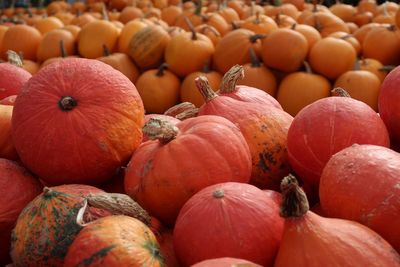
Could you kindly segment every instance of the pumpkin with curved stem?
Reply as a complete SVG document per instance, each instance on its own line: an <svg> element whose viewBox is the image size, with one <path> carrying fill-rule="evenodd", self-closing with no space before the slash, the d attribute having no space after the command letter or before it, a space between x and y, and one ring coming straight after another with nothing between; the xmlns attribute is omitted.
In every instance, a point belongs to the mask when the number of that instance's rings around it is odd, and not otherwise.
<svg viewBox="0 0 400 267"><path fill-rule="evenodd" d="M150 119L143 130L146 135L155 140L145 142L137 148L126 170L125 181L125 189L128 194L153 215L168 225L173 225L180 209L189 198L204 187L221 182L232 181L245 183L249 181L251 169L251 159L248 146L239 129L231 122L224 118L217 116L201 116L184 120L174 125L162 120ZM191 160L187 160L190 150Z"/></svg>
<svg viewBox="0 0 400 267"><path fill-rule="evenodd" d="M168 65L170 70L180 77L183 77L193 72L201 70L206 62L210 62L212 56L215 50L214 45L208 37L196 31L187 19L187 22L190 26L191 32L185 32L172 37L165 49L165 61Z"/></svg>
<svg viewBox="0 0 400 267"><path fill-rule="evenodd" d="M256 15L252 16L249 17L240 24L241 29L247 29L257 34L268 34L278 29L278 25L276 23L271 17L257 13Z"/></svg>
<svg viewBox="0 0 400 267"><path fill-rule="evenodd" d="M216 94L209 86L207 79L199 76L196 80L197 85L206 102L199 110L199 116L206 115L218 115L226 118L238 125L249 146L252 160L252 173L250 182L255 185L261 188L272 189L278 189L281 178L288 174L289 168L286 147L286 143L287 131L293 118L287 113L282 110L272 106L268 106L257 103L246 102L234 99L228 96L220 95Z"/></svg>
<svg viewBox="0 0 400 267"><path fill-rule="evenodd" d="M277 99L281 105L283 109L291 115L296 116L299 111L303 108L312 103L322 98L330 96L331 84L324 76L313 73L308 63L304 62L306 70L292 73L286 76L281 82L278 89Z"/></svg>
<svg viewBox="0 0 400 267"><path fill-rule="evenodd" d="M167 31L165 31L161 26L153 25L152 26L148 26L140 30L134 34L129 43L128 50L128 54L133 60L140 69L145 70L157 67L161 64L164 58L164 53L167 45L171 39Z"/></svg>
<svg viewBox="0 0 400 267"><path fill-rule="evenodd" d="M42 40L38 48L37 53L37 60L42 62L50 58L63 56L60 50L60 42L63 42L63 46L64 52L68 55L75 55L75 39L71 32L64 30L60 29L56 29L48 32L44 35Z"/></svg>
<svg viewBox="0 0 400 267"><path fill-rule="evenodd" d="M320 176L325 165L331 156L341 150L355 143L364 144L374 144L389 147L389 134L382 120L376 112L366 104L360 101L344 96L334 96L318 100L302 109L295 117L288 131L287 142L289 156L289 160L293 169L308 186L312 187L313 191L318 190ZM335 88L335 92L340 92L344 91L343 89Z"/></svg>
<svg viewBox="0 0 400 267"><path fill-rule="evenodd" d="M316 43L311 50L309 56L309 62L313 70L329 79L335 79L345 72L352 69L353 65L356 60L356 52L352 45L347 42L343 40L332 37L326 37Z"/></svg>
<svg viewBox="0 0 400 267"><path fill-rule="evenodd" d="M11 237L11 232L20 213L25 206L34 198L41 193L42 186L39 181L30 174L26 169L15 162L4 159L0 159L0 190L2 197L0 201L0 264L5 266L8 262Z"/></svg>
<svg viewBox="0 0 400 267"><path fill-rule="evenodd" d="M64 261L64 267L68 267L84 265L88 267L101 265L110 267L127 266L140 266L159 267L164 266L164 259L160 252L160 248L155 236L147 225L136 219L122 215L104 217L86 225L78 234L69 248Z"/></svg>
<svg viewBox="0 0 400 267"><path fill-rule="evenodd" d="M288 176L283 179L281 187L282 191L282 201L280 215L285 218L285 225L281 242L274 266L278 267L291 266L306 267L329 266L359 267L368 266L400 266L400 256L387 241L374 231L354 221L322 217L309 210L309 204L306 196L304 192L299 186L294 176ZM337 191L332 191L330 196L335 200ZM364 190L364 185L361 185L357 190ZM316 249L324 247L315 254Z"/></svg>
<svg viewBox="0 0 400 267"><path fill-rule="evenodd" d="M279 204L267 194L254 186L247 184L229 182L208 186L189 199L182 208L176 222L173 235L176 254L184 266L190 266L194 263L209 259L225 257L241 258L265 266L272 266L278 249L283 229L283 219L279 217Z"/></svg>
<svg viewBox="0 0 400 267"><path fill-rule="evenodd" d="M398 100L400 99L399 86L400 68L396 67L387 75L380 88L380 92L378 100L378 107L380 115L384 122L386 126L393 141L398 143L400 140L400 127L398 123L400 116L400 110L398 104Z"/></svg>
<svg viewBox="0 0 400 267"><path fill-rule="evenodd" d="M270 34L262 40L262 58L265 65L272 68L285 72L293 72L298 70L301 66L307 55L308 51L308 44L306 38L301 34L297 32L290 29L278 29Z"/></svg>
<svg viewBox="0 0 400 267"><path fill-rule="evenodd" d="M238 64L245 64L250 62L249 48L252 47L256 53L259 57L261 53L261 39L265 37L264 35L259 35L249 30L245 29L237 29L226 34L220 41L215 48L215 52L213 55L213 68L222 73L227 72L233 65Z"/></svg>
<svg viewBox="0 0 400 267"><path fill-rule="evenodd" d="M163 63L156 69L147 70L140 75L136 82L136 86L139 93L143 102L146 113L157 113L161 114L169 108L173 106L179 102L179 96L180 80L174 73L169 70L169 66L167 64Z"/></svg>
<svg viewBox="0 0 400 267"><path fill-rule="evenodd" d="M144 109L142 101L135 87L130 80L121 73L106 64L96 60L76 58L68 58L47 66L34 76L26 85L18 97L15 104L12 119L12 131L15 147L24 165L48 183L52 184L73 183L100 183L105 181L113 175L115 170L127 162L135 148L140 144L142 137L141 128L143 124ZM59 138L67 134L68 138Z"/></svg>
<svg viewBox="0 0 400 267"><path fill-rule="evenodd" d="M239 65L235 65L224 75L218 91L218 94L222 96L227 96L240 101L254 103L259 103L267 106L271 106L279 109L283 109L279 103L276 99L266 92L257 88L252 87L244 85L237 85L244 76L244 67ZM212 84L210 83L211 88Z"/></svg>
<svg viewBox="0 0 400 267"><path fill-rule="evenodd" d="M320 191L319 189L322 210L327 216L357 221L375 231L388 241L398 251L400 251L400 234L397 230L400 224L400 220L398 216L398 211L400 207L398 199L400 198L399 189L400 180L396 171L400 165L400 154L390 149L384 147L372 145L359 145L355 144L333 155L326 165L321 176ZM352 193L347 194L339 190L345 190Z"/></svg>

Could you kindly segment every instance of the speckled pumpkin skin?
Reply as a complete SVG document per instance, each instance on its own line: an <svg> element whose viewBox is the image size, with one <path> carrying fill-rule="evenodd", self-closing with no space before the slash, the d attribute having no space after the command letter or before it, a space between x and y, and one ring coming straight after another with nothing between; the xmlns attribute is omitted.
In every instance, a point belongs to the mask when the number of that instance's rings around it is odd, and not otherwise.
<svg viewBox="0 0 400 267"><path fill-rule="evenodd" d="M47 189L27 205L18 218L16 225L12 232L11 249L11 256L15 267L44 266L63 266L63 260L68 248L82 227L75 223L78 211L83 205L84 196L90 193L98 193L103 191L94 187L85 185L64 185ZM91 209L88 214L91 218L105 216L110 214L97 209Z"/></svg>

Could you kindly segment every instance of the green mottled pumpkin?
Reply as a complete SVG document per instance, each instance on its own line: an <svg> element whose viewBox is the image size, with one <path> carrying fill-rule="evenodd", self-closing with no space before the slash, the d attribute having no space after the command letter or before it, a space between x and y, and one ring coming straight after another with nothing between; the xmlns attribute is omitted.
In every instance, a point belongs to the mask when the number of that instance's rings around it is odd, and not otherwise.
<svg viewBox="0 0 400 267"><path fill-rule="evenodd" d="M77 213L83 207L84 197L92 193L104 192L97 188L91 186L71 184L47 188L24 208L17 220L16 225L12 233L11 248L11 255L14 266L18 267L41 266L63 266L63 261L68 248L82 227L76 223ZM85 216L89 221L95 218L101 217L111 214L95 208L90 208Z"/></svg>

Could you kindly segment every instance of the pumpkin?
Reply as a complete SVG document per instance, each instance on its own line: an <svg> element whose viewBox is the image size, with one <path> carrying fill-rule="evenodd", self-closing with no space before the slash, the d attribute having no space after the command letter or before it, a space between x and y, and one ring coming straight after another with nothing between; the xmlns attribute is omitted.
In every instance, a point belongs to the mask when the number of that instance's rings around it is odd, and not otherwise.
<svg viewBox="0 0 400 267"><path fill-rule="evenodd" d="M274 20L278 27L279 28L289 28L293 27L294 23L295 25L297 21L294 18L290 16L278 13L274 16Z"/></svg>
<svg viewBox="0 0 400 267"><path fill-rule="evenodd" d="M293 19L297 19L297 18L299 14L298 9L293 4L289 3L282 3L282 4L275 6L272 7L274 8L266 8L264 5L264 10L265 10L264 14L270 17L273 17L277 15L277 14L281 14L289 16L293 18Z"/></svg>
<svg viewBox="0 0 400 267"><path fill-rule="evenodd" d="M185 77L182 82L180 88L180 100L183 102L189 102L193 103L196 107L200 107L204 103L204 99L198 90L196 85L195 80L198 76L205 76L209 81L211 88L215 88L217 90L222 80L222 76L218 71L209 70L208 64L206 64L202 71L197 71L190 74Z"/></svg>
<svg viewBox="0 0 400 267"><path fill-rule="evenodd" d="M40 265L45 266L63 266L63 261L69 247L76 235L83 228L75 222L78 212L83 205L84 198L90 194L102 192L100 189L90 186L84 185L71 184L54 187L44 189L42 194L39 195L34 199L24 208L19 216L12 234L11 247L11 255L14 266L36 266ZM98 209L91 209L85 214L86 218L96 218L108 215L110 214L106 212Z"/></svg>
<svg viewBox="0 0 400 267"><path fill-rule="evenodd" d="M364 57L378 59L383 65L398 65L400 62L400 51L397 49L400 45L400 33L398 29L393 25L388 27L382 26L376 27L372 29L366 34L362 44L362 49Z"/></svg>
<svg viewBox="0 0 400 267"><path fill-rule="evenodd" d="M286 76L281 82L278 89L277 99L281 105L283 109L291 115L296 116L298 112L306 106L320 99L330 96L331 84L324 76L312 73L312 71L308 63L305 62L306 70L292 73Z"/></svg>
<svg viewBox="0 0 400 267"><path fill-rule="evenodd" d="M329 36L344 40L351 44L355 50L357 55L360 55L361 53L361 46L358 40L351 34L344 32L335 32L329 35Z"/></svg>
<svg viewBox="0 0 400 267"><path fill-rule="evenodd" d="M226 21L228 24L232 24L232 22L239 21L240 19L238 12L234 9L230 7L222 5L220 5L217 11L217 13L221 15Z"/></svg>
<svg viewBox="0 0 400 267"><path fill-rule="evenodd" d="M309 62L312 68L315 72L320 74L330 79L335 79L345 72L352 69L353 65L356 60L356 52L353 46L347 42L343 40L337 38L331 37L326 37L316 43L311 50L309 56Z"/></svg>
<svg viewBox="0 0 400 267"><path fill-rule="evenodd" d="M111 177L115 170L127 162L135 148L140 144L142 137L141 130L144 112L142 101L134 85L122 73L99 61L79 58L66 58L45 67L28 82L16 100L12 120L12 133L16 149L24 165L38 175L46 182L51 184L74 183L98 183L103 182ZM61 137L68 133L68 138ZM85 120L81 115L85 114Z"/></svg>
<svg viewBox="0 0 400 267"><path fill-rule="evenodd" d="M177 19L182 13L183 12L181 7L173 5L171 5L161 10L161 19L167 23L169 25L174 25Z"/></svg>
<svg viewBox="0 0 400 267"><path fill-rule="evenodd" d="M249 181L251 170L251 160L248 146L239 129L231 122L224 118L217 116L201 116L184 120L174 125L162 120L150 119L143 129L144 133L151 139L157 139L142 143L136 150L131 159L126 170L125 181L125 191L143 207L157 218L168 225L173 225L180 209L189 198L204 187L221 182L232 181L245 183ZM192 160L186 160L189 156Z"/></svg>
<svg viewBox="0 0 400 267"><path fill-rule="evenodd" d="M35 28L30 26L24 25L16 25L9 28L5 33L2 40L1 49L1 57L6 59L6 53L9 49L18 53L22 53L25 59L36 60L36 52L39 45L41 41L42 37L41 33Z"/></svg>
<svg viewBox="0 0 400 267"><path fill-rule="evenodd" d="M0 25L0 50L1 52L2 41L5 34L9 27L4 25ZM1 54L0 57L1 59Z"/></svg>
<svg viewBox="0 0 400 267"><path fill-rule="evenodd" d="M100 20L96 20L88 23L83 27L79 33L78 38L78 48L79 54L83 57L92 59L100 57L103 55L103 46L105 45L112 53L116 48L119 32L116 26L113 25L110 21Z"/></svg>
<svg viewBox="0 0 400 267"><path fill-rule="evenodd" d="M62 28L64 25L64 23L59 19L56 17L53 16L49 17L43 18L37 21L33 26L34 27L39 30L39 31L42 35L53 30Z"/></svg>
<svg viewBox="0 0 400 267"><path fill-rule="evenodd" d="M191 24L191 32L186 32L178 34L171 38L165 49L165 62L167 63L170 70L180 77L183 77L193 72L201 70L206 62L210 62L215 49L213 44L209 38L203 34L197 33Z"/></svg>
<svg viewBox="0 0 400 267"><path fill-rule="evenodd" d="M12 160L16 160L18 159L18 155L16 151L13 143L11 127L11 121L13 109L13 105L4 105L0 104L0 130L1 128L0 137L0 158L3 158Z"/></svg>
<svg viewBox="0 0 400 267"><path fill-rule="evenodd" d="M189 199L182 208L176 222L173 235L175 251L180 261L186 267L204 260L223 257L230 257L244 259L265 266L272 266L279 246L283 228L283 219L279 217L279 205L270 196L260 189L248 184L229 182L208 186Z"/></svg>
<svg viewBox="0 0 400 267"><path fill-rule="evenodd" d="M308 45L308 51L307 53L308 55L315 43L322 39L321 34L313 27L309 25L303 24L293 24L292 28L291 29L296 31L300 33L306 38Z"/></svg>
<svg viewBox="0 0 400 267"><path fill-rule="evenodd" d="M36 74L39 70L40 68L40 64L38 62L30 60L23 59L22 62L22 68L27 71L32 75Z"/></svg>
<svg viewBox="0 0 400 267"><path fill-rule="evenodd" d="M376 23L369 23L367 24L362 26L357 29L353 34L354 37L358 40L362 47L363 42L365 38L365 37L369 32L370 31L378 26L380 26L380 24Z"/></svg>
<svg viewBox="0 0 400 267"><path fill-rule="evenodd" d="M382 120L376 112L366 104L360 101L344 96L334 96L318 100L302 109L295 117L289 129L287 139L287 145L289 156L289 160L294 171L300 176L303 181L314 189L318 188L320 176L325 165L333 154L355 143L364 144L374 144L388 147L390 142L387 130Z"/></svg>
<svg viewBox="0 0 400 267"><path fill-rule="evenodd" d="M307 39L300 33L296 31L289 29L278 29L270 34L262 40L262 51L261 53L264 64L269 67L285 72L293 72L298 70L301 66L307 55L308 51L308 46Z"/></svg>
<svg viewBox="0 0 400 267"><path fill-rule="evenodd" d="M400 73L400 68L397 67L389 73L386 77L381 86L378 101L378 107L380 115L386 126L389 132L392 139L396 142L400 141L400 125L397 123L400 117L400 110L397 104L398 99L400 99L400 95L398 87L398 81Z"/></svg>
<svg viewBox="0 0 400 267"><path fill-rule="evenodd" d="M400 220L398 216L400 194L399 193L399 186L400 180L396 172L400 166L400 154L390 149L384 147L372 145L359 145L355 144L333 155L326 165L321 176L320 191L319 189L322 210L327 216L357 221L375 231L388 241L398 251L400 251L400 234L397 230L400 224ZM343 190L351 193L345 193Z"/></svg>
<svg viewBox="0 0 400 267"><path fill-rule="evenodd" d="M378 12L378 8L377 4L375 0L362 0L358 2L357 7L357 11L360 13L366 12L370 12L375 16Z"/></svg>
<svg viewBox="0 0 400 267"><path fill-rule="evenodd" d="M257 34L269 34L278 29L278 26L274 20L270 17L266 15L262 15L258 13L255 14L257 15L251 16L249 17L240 24L240 28L245 29L252 31Z"/></svg>
<svg viewBox="0 0 400 267"><path fill-rule="evenodd" d="M206 24L202 24L200 25L195 27L196 32L200 33L208 37L212 42L214 46L216 46L222 38L221 34L212 26ZM179 28L177 28L181 30L183 29ZM170 34L171 36L171 33Z"/></svg>
<svg viewBox="0 0 400 267"><path fill-rule="evenodd" d="M41 62L53 57L57 57L61 56L60 42L62 42L63 47L64 51L67 55L71 55L75 54L75 39L71 32L64 30L60 29L56 29L46 33L43 38L38 48L37 53L37 60Z"/></svg>
<svg viewBox="0 0 400 267"><path fill-rule="evenodd" d="M336 79L334 86L343 88L349 93L352 98L359 100L367 104L376 111L378 111L378 99L381 83L381 82L377 76L371 72L364 70L357 69L358 67L356 69L348 71L344 73Z"/></svg>
<svg viewBox="0 0 400 267"><path fill-rule="evenodd" d="M128 53L128 50L129 44L131 40L135 33L148 26L144 21L138 20L134 20L129 22L128 22L121 31L121 32L118 39L118 51L122 53Z"/></svg>
<svg viewBox="0 0 400 267"><path fill-rule="evenodd" d="M123 266L148 266L150 267L163 266L163 257L160 251L159 245L154 234L145 224L138 220L124 215L117 215L113 216L108 216L97 220L84 226L68 249L63 266L68 267L83 265L89 267L103 265L112 267Z"/></svg>
<svg viewBox="0 0 400 267"><path fill-rule="evenodd" d="M223 36L230 31L230 26L226 21L220 14L213 12L208 12L202 16L203 20L203 24L205 24L213 27Z"/></svg>
<svg viewBox="0 0 400 267"><path fill-rule="evenodd" d="M138 67L133 63L129 56L123 53L116 53L110 54L110 52L105 46L104 49L104 53L103 57L97 58L97 60L101 61L111 66L125 75L132 83L136 82L140 74Z"/></svg>
<svg viewBox="0 0 400 267"><path fill-rule="evenodd" d="M0 76L2 77L0 80L0 100L12 95L18 95L20 91L23 86L32 76L31 74L22 68L13 64L7 63L0 63Z"/></svg>
<svg viewBox="0 0 400 267"><path fill-rule="evenodd" d="M127 24L132 21L138 18L142 18L144 14L143 15L143 11L140 8L132 6L126 6L120 13L120 15L118 19L120 21L124 24Z"/></svg>
<svg viewBox="0 0 400 267"><path fill-rule="evenodd" d="M42 186L40 182L30 174L26 169L15 162L5 159L0 159L0 190L2 197L0 201L0 265L5 266L10 261L9 252L11 237L11 232L20 213L25 206L34 198L41 193Z"/></svg>
<svg viewBox="0 0 400 267"><path fill-rule="evenodd" d="M249 48L252 47L256 53L256 55L260 56L261 48L261 39L265 37L264 35L258 35L251 31L246 29L238 29L230 32L225 35L219 42L215 48L215 52L213 56L213 68L222 73L227 72L233 65L238 64L245 64L250 62Z"/></svg>
<svg viewBox="0 0 400 267"><path fill-rule="evenodd" d="M210 259L204 260L200 262L193 264L192 267L228 267L237 266L256 267L261 267L261 265L256 264L252 262L242 259L233 258L229 257L221 257L223 258Z"/></svg>
<svg viewBox="0 0 400 267"><path fill-rule="evenodd" d="M356 8L353 6L349 4L345 4L340 2L338 2L329 7L330 10L333 14L341 19L345 22L351 22L353 19L353 17L356 13Z"/></svg>
<svg viewBox="0 0 400 267"><path fill-rule="evenodd" d="M139 77L136 82L136 86L139 93L143 102L146 113L162 113L179 102L179 95L180 81L178 77L172 72L166 69L168 66L165 64L161 64L158 69L154 69L148 70L142 73Z"/></svg>
<svg viewBox="0 0 400 267"><path fill-rule="evenodd" d="M96 20L98 20L92 14L88 13L84 13L84 14L78 16L78 15L73 19L71 20L70 24L73 25L77 26L81 28L85 26L87 24Z"/></svg>
<svg viewBox="0 0 400 267"><path fill-rule="evenodd" d="M382 63L375 59L369 58L363 58L359 60L358 64L360 65L360 69L363 70L369 71L373 73L379 78L381 82L383 82L387 74L391 69L388 69L384 67Z"/></svg>
<svg viewBox="0 0 400 267"><path fill-rule="evenodd" d="M349 33L349 29L345 22L336 16L328 12L324 12L318 11L313 13L302 22L304 24L312 26L318 30L323 38L335 32L341 31L344 32Z"/></svg>
<svg viewBox="0 0 400 267"><path fill-rule="evenodd" d="M153 25L144 28L135 33L131 39L128 46L128 54L133 60L139 68L145 70L157 67L163 62L165 49L171 38L170 37L167 31L165 31L161 26Z"/></svg>
<svg viewBox="0 0 400 267"><path fill-rule="evenodd" d="M373 13L366 11L368 12L356 13L353 19L354 22L360 27L364 26L365 25L372 24L373 18L374 17Z"/></svg>
<svg viewBox="0 0 400 267"><path fill-rule="evenodd" d="M74 41L76 41L78 36L81 29L79 26L74 25L70 24L71 25L67 25L60 29L68 31L73 35L74 39Z"/></svg>
<svg viewBox="0 0 400 267"><path fill-rule="evenodd" d="M207 79L203 77L196 78L196 83L206 103L200 107L198 115L218 115L226 118L238 125L249 146L252 160L252 173L250 182L258 187L268 189L278 189L281 178L285 176L289 171L286 147L286 141L287 131L292 120L291 116L282 110L272 106L268 106L257 103L245 102L231 98L231 97L217 94L210 88Z"/></svg>
<svg viewBox="0 0 400 267"><path fill-rule="evenodd" d="M291 266L305 267L332 266L360 267L365 266L400 266L400 255L396 253L390 244L374 231L354 221L332 218L328 218L322 217L309 210L309 204L306 196L304 192L299 186L294 176L287 176L282 182L282 201L280 215L285 218L283 235L274 266L278 267ZM332 199L336 199L336 191L330 191ZM364 185L360 185L357 189L364 190ZM318 250L321 246L325 249ZM345 194L347 198L350 194Z"/></svg>
<svg viewBox="0 0 400 267"><path fill-rule="evenodd" d="M178 16L177 17L173 26L176 26L181 28L185 30L186 31L190 31L191 25L195 27L201 24L203 24L202 11L202 5L203 5L202 1L197 2L196 4L192 3L196 6L195 7L183 8L183 12Z"/></svg>

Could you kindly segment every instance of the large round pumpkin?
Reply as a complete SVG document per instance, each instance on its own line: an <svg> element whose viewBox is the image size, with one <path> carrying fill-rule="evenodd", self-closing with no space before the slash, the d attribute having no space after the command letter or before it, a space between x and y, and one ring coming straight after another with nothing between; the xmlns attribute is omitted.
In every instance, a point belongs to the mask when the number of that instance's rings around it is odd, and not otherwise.
<svg viewBox="0 0 400 267"><path fill-rule="evenodd" d="M340 218L357 221L367 226L375 231L388 241L400 253L400 217L398 216L400 208L400 178L397 173L400 167L400 154L394 151L384 147L371 145L353 145L333 155L326 165L321 175L320 190L319 190L322 210L327 216Z"/></svg>
<svg viewBox="0 0 400 267"><path fill-rule="evenodd" d="M34 178L26 169L15 162L4 159L0 159L0 192L1 196L0 201L0 264L3 266L7 264L9 259L9 252L11 237L11 232L20 213L25 206L34 198L41 193L42 186L38 179Z"/></svg>
<svg viewBox="0 0 400 267"><path fill-rule="evenodd" d="M71 184L54 187L44 189L43 193L38 196L25 207L19 216L12 234L11 251L11 255L14 266L18 267L39 266L62 266L68 248L82 227L75 222L79 211L83 205L84 198L90 194L102 192L102 190L91 186ZM98 209L91 209L86 216L96 218L111 214Z"/></svg>
<svg viewBox="0 0 400 267"><path fill-rule="evenodd" d="M400 140L400 123L399 125L400 117L400 108L398 102L400 99L400 92L399 88L400 76L400 69L398 66L388 74L384 80L380 88L380 92L378 100L378 106L381 117L385 123L387 127L391 137L394 141L399 142Z"/></svg>
<svg viewBox="0 0 400 267"><path fill-rule="evenodd" d="M63 267L69 267L84 266L88 267L103 266L111 267L130 266L136 266L159 267L163 266L163 256L161 255L159 245L153 232L142 222L134 218L122 215L108 216L97 220L85 226L78 234L69 248L65 258Z"/></svg>
<svg viewBox="0 0 400 267"><path fill-rule="evenodd" d="M283 220L279 215L279 206L274 199L263 191L251 185L231 182L213 185L203 189L187 201L180 211L174 230L174 243L176 254L185 267L203 260L222 257L231 257L245 259L264 266L272 266L278 249L283 229Z"/></svg>
<svg viewBox="0 0 400 267"><path fill-rule="evenodd" d="M152 119L145 125L144 132L152 139L158 139L145 142L137 148L126 170L125 181L125 189L127 193L149 212L162 221L173 226L180 209L189 198L197 192L207 186L222 182L232 181L245 183L249 181L251 170L251 159L248 145L240 131L233 123L224 118L217 116L201 116L184 120L174 125L162 120Z"/></svg>
<svg viewBox="0 0 400 267"><path fill-rule="evenodd" d="M141 129L143 122L144 111L142 102L136 88L127 77L107 64L94 60L75 58L67 58L45 67L28 82L16 100L12 120L13 139L18 153L21 159L26 166L48 183L52 184L73 183L98 183L109 179L119 167L127 162L135 148L140 144L142 137Z"/></svg>
<svg viewBox="0 0 400 267"><path fill-rule="evenodd" d="M0 66L0 100L11 95L18 95L22 87L32 76L31 74L22 68L9 63L2 63Z"/></svg>
<svg viewBox="0 0 400 267"><path fill-rule="evenodd" d="M320 176L325 165L333 154L355 143L364 144L374 144L389 147L389 136L386 128L382 120L376 112L366 104L362 102L348 97L334 96L321 99L307 106L300 111L294 119L289 129L287 138L288 146L289 160L294 170L308 185L313 187L318 190Z"/></svg>

